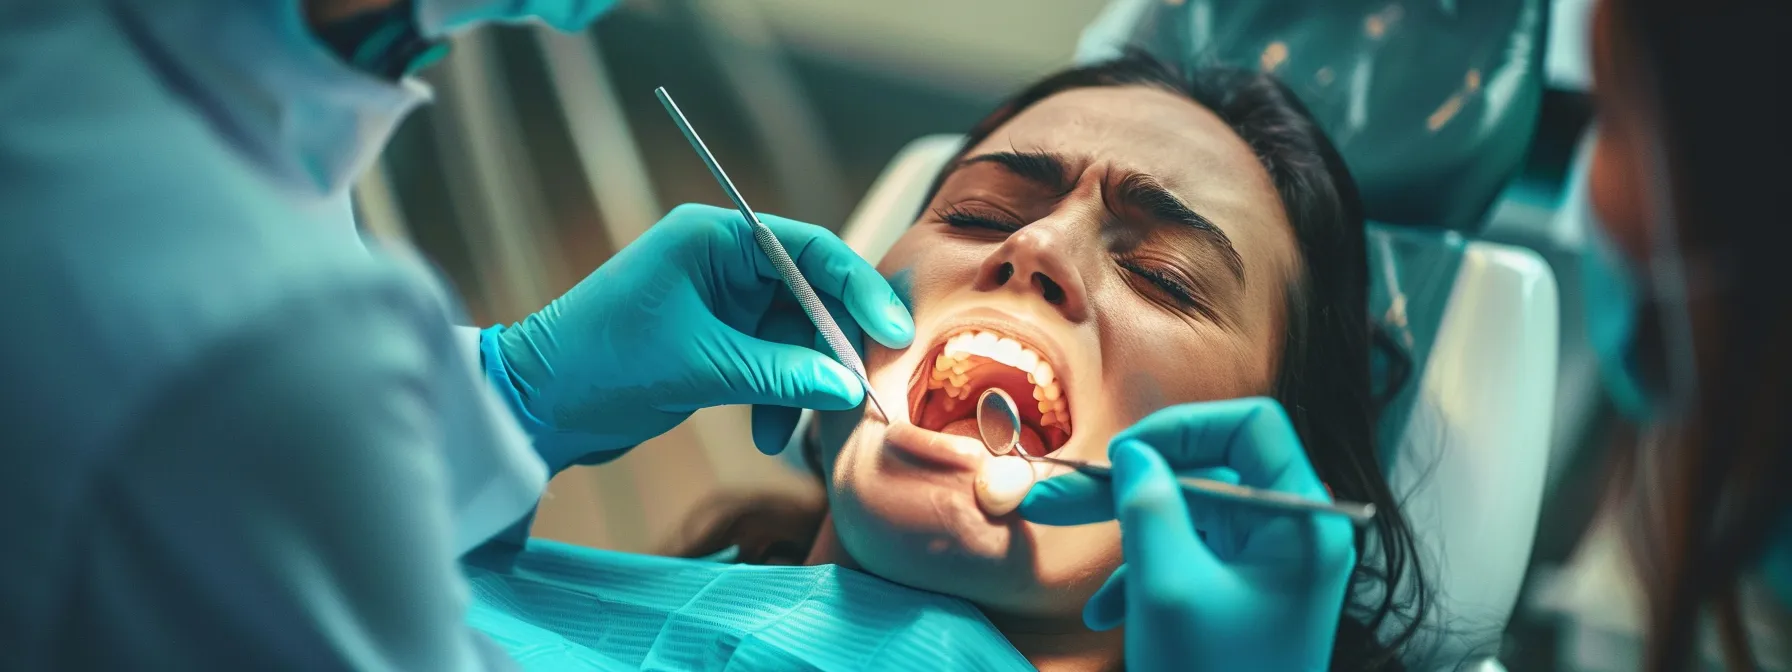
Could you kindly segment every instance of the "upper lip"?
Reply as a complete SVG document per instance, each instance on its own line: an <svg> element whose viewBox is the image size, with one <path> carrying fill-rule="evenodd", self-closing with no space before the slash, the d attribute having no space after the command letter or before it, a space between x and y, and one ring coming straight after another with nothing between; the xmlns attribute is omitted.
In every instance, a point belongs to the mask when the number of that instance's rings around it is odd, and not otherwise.
<svg viewBox="0 0 1792 672"><path fill-rule="evenodd" d="M934 340L928 346L927 353L939 347L952 337L967 331L986 330L1011 338L1044 357L1051 366L1062 393L1068 399L1071 395L1074 372L1070 370L1062 345L1045 330L1029 319L1010 312L991 307L978 307L958 313L948 318L941 324ZM934 363L930 360L922 361L916 375L925 375ZM1067 405L1074 421L1075 403L1070 401Z"/></svg>

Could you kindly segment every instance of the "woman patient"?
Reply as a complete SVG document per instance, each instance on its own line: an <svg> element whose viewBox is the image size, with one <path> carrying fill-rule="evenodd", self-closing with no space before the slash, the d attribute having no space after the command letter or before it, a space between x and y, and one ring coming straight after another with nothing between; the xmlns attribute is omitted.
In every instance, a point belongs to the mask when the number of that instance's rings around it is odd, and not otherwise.
<svg viewBox="0 0 1792 672"><path fill-rule="evenodd" d="M1284 405L1319 475L1338 498L1375 503L1374 545L1358 536L1358 565L1334 652L1333 669L1391 669L1424 610L1425 590L1397 582L1418 582L1413 536L1376 464L1363 214L1355 185L1334 149L1294 97L1271 77L1243 71L1205 70L1185 78L1142 56L1060 73L1029 87L971 130L966 150L941 173L918 220L882 259L878 270L908 289L916 327L915 346L900 352L869 344L866 360L871 380L898 422L895 431L873 414L823 413L806 445L827 489L825 512L772 501L747 504L718 519L684 555L697 556L736 546L743 562L763 564L840 564L916 588L964 598L977 606L1034 665L1060 669L1112 669L1122 666L1121 632L1090 632L1080 619L1084 603L1122 561L1117 524L1052 527L1030 524L1011 511L1015 502L978 495L977 474L991 456L973 442L941 435L975 436L972 404L983 389L998 385L1023 404L1026 451L1102 462L1110 436L1158 409L1193 401L1269 395Z"/></svg>

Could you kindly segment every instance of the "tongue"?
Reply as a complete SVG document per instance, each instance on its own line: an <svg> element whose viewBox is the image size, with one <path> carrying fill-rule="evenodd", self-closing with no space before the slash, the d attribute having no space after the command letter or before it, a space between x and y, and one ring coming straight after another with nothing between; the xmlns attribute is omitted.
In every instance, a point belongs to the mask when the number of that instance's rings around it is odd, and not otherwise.
<svg viewBox="0 0 1792 672"><path fill-rule="evenodd" d="M1027 455L1036 457L1044 454L1043 442L1032 426L1022 423L1020 442ZM974 417L954 421L941 428L942 433L980 439L977 422Z"/></svg>

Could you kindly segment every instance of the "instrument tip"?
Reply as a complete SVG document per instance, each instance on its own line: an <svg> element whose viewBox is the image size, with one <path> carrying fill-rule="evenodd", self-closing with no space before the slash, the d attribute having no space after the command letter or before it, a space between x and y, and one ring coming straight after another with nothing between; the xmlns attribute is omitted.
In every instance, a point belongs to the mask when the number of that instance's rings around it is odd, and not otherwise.
<svg viewBox="0 0 1792 672"><path fill-rule="evenodd" d="M869 386L866 386L866 398L882 417L887 421L894 421L884 408L876 395Z"/></svg>

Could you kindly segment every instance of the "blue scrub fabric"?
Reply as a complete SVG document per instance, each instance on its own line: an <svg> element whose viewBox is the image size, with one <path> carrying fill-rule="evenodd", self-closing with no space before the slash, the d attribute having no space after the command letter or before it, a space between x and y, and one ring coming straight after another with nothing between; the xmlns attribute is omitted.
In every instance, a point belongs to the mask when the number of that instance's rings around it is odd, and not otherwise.
<svg viewBox="0 0 1792 672"><path fill-rule="evenodd" d="M457 558L529 513L548 471L478 369L476 331L456 331L457 306L419 263L366 247L356 233L346 186L425 93L351 71L311 38L296 2L221 0L0 0L0 317L0 390L0 669L481 670L513 666L464 620L470 596Z"/></svg>
<svg viewBox="0 0 1792 672"><path fill-rule="evenodd" d="M839 566L789 567L749 566L602 551L535 539L518 555L476 553L466 562L474 603L468 621L495 641L526 670L541 672L642 670L758 672L855 672L947 670L973 672L1002 672L1034 669L972 605L957 598L915 590Z"/></svg>

